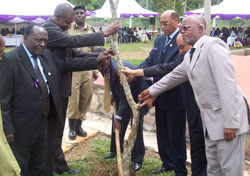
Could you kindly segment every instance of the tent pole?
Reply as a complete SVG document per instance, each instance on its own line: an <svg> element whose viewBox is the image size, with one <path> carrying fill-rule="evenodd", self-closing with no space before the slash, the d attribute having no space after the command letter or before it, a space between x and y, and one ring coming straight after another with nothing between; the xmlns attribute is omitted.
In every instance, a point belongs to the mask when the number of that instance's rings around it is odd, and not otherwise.
<svg viewBox="0 0 250 176"><path fill-rule="evenodd" d="M16 42L16 46L17 48L17 43L16 30L16 22L15 25L15 36L14 34Z"/></svg>

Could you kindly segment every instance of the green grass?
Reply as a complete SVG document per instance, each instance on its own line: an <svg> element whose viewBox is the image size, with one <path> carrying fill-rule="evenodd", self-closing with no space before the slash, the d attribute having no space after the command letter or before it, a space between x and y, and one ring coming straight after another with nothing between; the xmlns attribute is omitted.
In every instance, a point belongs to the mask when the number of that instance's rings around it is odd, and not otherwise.
<svg viewBox="0 0 250 176"><path fill-rule="evenodd" d="M150 43L137 42L129 43L119 43L118 47L119 46L120 53L121 52L140 52L144 51L144 48L150 48L150 50L153 46L153 41L152 39ZM110 43L105 43L105 46L103 47L108 48L110 47Z"/></svg>
<svg viewBox="0 0 250 176"><path fill-rule="evenodd" d="M144 59L139 59L136 58L132 59L124 59L131 63L135 65L139 65Z"/></svg>
<svg viewBox="0 0 250 176"><path fill-rule="evenodd" d="M104 173L112 175L118 175L117 163L116 158L112 159L105 160L104 157L108 152L109 154L110 144L110 139L101 137L96 137L85 144L91 146L91 151L87 153L89 154L84 156L79 156L79 159L70 162L69 164L70 168L75 169L79 169L83 172L80 174L76 174L76 176L90 176L94 174L95 175L104 175ZM153 169L161 167L161 163L160 159L156 158L149 157L145 157L142 169L135 174L137 176L150 176L152 175L152 171ZM174 172L165 172L167 173L159 174L159 176L175 176ZM69 176L71 175L65 173L61 176ZM84 149L84 145L82 149L83 151ZM130 174L134 175L132 172ZM132 168L132 164L131 162L131 166Z"/></svg>

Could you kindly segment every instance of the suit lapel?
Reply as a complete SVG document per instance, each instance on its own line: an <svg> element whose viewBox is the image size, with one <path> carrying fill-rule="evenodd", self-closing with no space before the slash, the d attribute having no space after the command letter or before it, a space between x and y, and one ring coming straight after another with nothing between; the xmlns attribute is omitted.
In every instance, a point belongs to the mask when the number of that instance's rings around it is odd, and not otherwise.
<svg viewBox="0 0 250 176"><path fill-rule="evenodd" d="M169 56L168 58L169 54L169 49L171 52L172 47L176 46L176 37L178 36L179 32L177 32L171 40L169 44L168 44L164 53L163 54L163 49L165 44L166 36L164 42L162 45L163 46L162 49L161 54L162 52L161 56L160 63L165 63L169 62Z"/></svg>
<svg viewBox="0 0 250 176"><path fill-rule="evenodd" d="M201 51L205 40L207 38L204 38L196 48L195 53L194 51L192 59L190 63L190 67L191 73L192 71L194 68L194 67L198 60L200 56ZM188 57L190 61L190 57L188 53Z"/></svg>
<svg viewBox="0 0 250 176"><path fill-rule="evenodd" d="M163 52L166 39L166 38L165 34L164 36L162 36L161 40L159 42L158 49L159 51L158 58L159 56L158 60L159 62L157 63L161 63L162 59Z"/></svg>
<svg viewBox="0 0 250 176"><path fill-rule="evenodd" d="M36 74L31 62L27 54L24 49L23 45L21 45L18 49L18 53L20 61L23 65L24 67L34 80L38 79L37 78L37 74Z"/></svg>
<svg viewBox="0 0 250 176"><path fill-rule="evenodd" d="M43 68L43 71L45 75L49 85L53 84L52 83L52 80L51 73L52 75L51 71L52 71L50 67L49 66L48 62L45 56L44 55L40 55L42 56L39 56L40 61Z"/></svg>

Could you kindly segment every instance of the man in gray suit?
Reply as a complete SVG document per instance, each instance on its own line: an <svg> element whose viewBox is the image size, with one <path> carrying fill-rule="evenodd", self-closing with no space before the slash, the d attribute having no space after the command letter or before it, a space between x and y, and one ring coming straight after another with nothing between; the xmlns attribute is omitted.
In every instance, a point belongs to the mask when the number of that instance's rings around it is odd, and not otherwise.
<svg viewBox="0 0 250 176"><path fill-rule="evenodd" d="M209 37L205 35L206 24L205 17L193 15L185 18L182 23L182 33L184 42L194 47L185 56L183 62L170 73L165 76L159 81L139 95L142 100L145 100L142 105L150 103L161 93L174 87L189 79L193 89L196 101L200 109L203 123L203 128L205 136L206 153L208 165L207 166L207 175L230 176L243 176L244 172L244 157L246 133L249 129L248 112L248 107L242 91L236 84L236 77L232 62L232 58L228 47L221 39Z"/></svg>

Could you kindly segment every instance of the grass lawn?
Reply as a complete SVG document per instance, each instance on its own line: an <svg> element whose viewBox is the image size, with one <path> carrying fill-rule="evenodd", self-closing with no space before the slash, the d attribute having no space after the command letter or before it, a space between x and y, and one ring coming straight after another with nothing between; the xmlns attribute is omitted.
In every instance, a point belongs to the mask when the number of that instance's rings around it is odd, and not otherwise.
<svg viewBox="0 0 250 176"><path fill-rule="evenodd" d="M65 154L67 160L71 168L76 169L81 169L82 173L75 176L118 176L117 162L116 158L112 159L104 160L104 156L109 153L110 147L110 139L106 136L99 134L98 136L92 139L88 139L88 140L82 143L77 146L75 146L71 152ZM135 173L131 171L129 176L151 176L154 169L161 167L161 162L158 154L150 150L146 150L146 154L144 160L143 165L141 170ZM175 176L174 172L167 172L162 174L159 174L159 176ZM70 175L65 173L61 176L68 176ZM132 168L132 162L131 165Z"/></svg>

